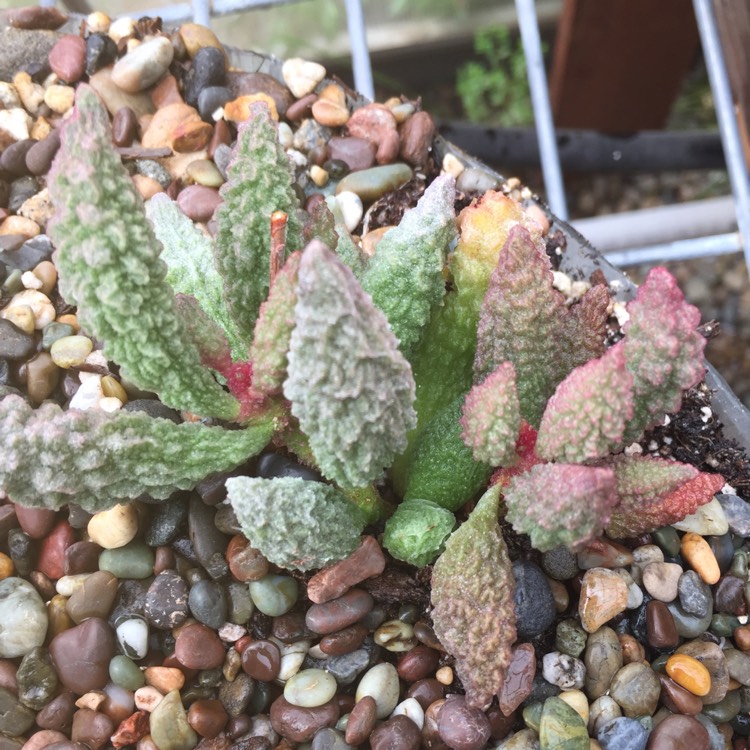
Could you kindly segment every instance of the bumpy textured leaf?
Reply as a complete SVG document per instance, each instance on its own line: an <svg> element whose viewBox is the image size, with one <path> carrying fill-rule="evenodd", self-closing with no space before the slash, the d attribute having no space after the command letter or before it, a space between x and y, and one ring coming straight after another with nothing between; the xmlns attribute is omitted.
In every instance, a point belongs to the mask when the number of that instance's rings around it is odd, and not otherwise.
<svg viewBox="0 0 750 750"><path fill-rule="evenodd" d="M461 416L462 438L467 446L471 448L475 459L493 466L509 465L515 462L517 456L515 448L521 424L520 409L515 379L515 368L509 361L501 365L481 383L474 386L467 395Z"/></svg>
<svg viewBox="0 0 750 750"><path fill-rule="evenodd" d="M434 311L426 327L412 362L417 391L415 407L418 415L418 427L410 434L407 450L397 458L391 471L391 477L396 491L403 495L406 473L423 431L438 411L457 398L466 394L472 383L472 367L476 346L476 331L480 308L491 275L511 228L524 221L524 211L518 203L498 192L489 191L480 199L461 211L458 220L460 231L459 241L449 261L454 289L445 296L443 305Z"/></svg>
<svg viewBox="0 0 750 750"><path fill-rule="evenodd" d="M616 492L614 471L610 468L585 466L572 464L538 464L525 474L514 477L505 491L507 518L517 532L528 534L533 547L541 551L546 551L562 544L576 550L601 534L619 498Z"/></svg>
<svg viewBox="0 0 750 750"><path fill-rule="evenodd" d="M326 205L334 220L334 228L338 237L335 247L336 255L350 268L357 279L361 281L367 266L368 258L354 241L345 225L344 218L339 204L335 195L326 198ZM335 246L323 242L330 247Z"/></svg>
<svg viewBox="0 0 750 750"><path fill-rule="evenodd" d="M395 454L406 446L406 432L414 426L414 383L409 366L399 351L384 315L376 309L351 272L332 252L319 243L313 242L303 252L298 275L297 301L288 362L288 377L283 386L284 394L292 403L292 413L298 418L322 473L344 487L363 486L380 476Z"/></svg>
<svg viewBox="0 0 750 750"><path fill-rule="evenodd" d="M250 358L253 364L253 387L259 392L268 395L280 394L287 370L287 359L292 330L294 326L294 312L297 299L296 291L297 277L301 256L300 252L294 252L287 260L271 287L268 299L262 304L259 316L256 322L254 339L250 352Z"/></svg>
<svg viewBox="0 0 750 750"><path fill-rule="evenodd" d="M77 88L75 113L62 125L61 145L49 176L49 188L56 213L48 229L58 249L58 266L62 291L68 302L79 305L78 315L85 330L104 341L106 355L120 365L127 378L142 389L156 391L168 406L201 415L232 419L239 413L239 404L219 386L209 371L200 364L199 354L190 341L175 307L173 290L165 280L167 267L159 258L161 249L145 216L143 203L112 145L112 135L107 111L91 88L83 84Z"/></svg>
<svg viewBox="0 0 750 750"><path fill-rule="evenodd" d="M161 260L167 264L168 269L166 279L175 292L195 297L206 314L220 326L229 341L235 360L247 359L247 349L242 342L242 338L233 319L229 314L223 296L223 285L214 265L213 240L202 231L180 210L179 206L164 193L158 193L146 203L146 214L152 225L156 236L162 245Z"/></svg>
<svg viewBox="0 0 750 750"><path fill-rule="evenodd" d="M455 198L455 180L448 174L436 179L426 190L416 207L406 212L399 225L384 235L362 278L362 287L372 298L375 305L384 312L399 342L402 353L409 359L416 347L433 308L441 302L445 292L443 273L448 248L456 233L454 204Z"/></svg>
<svg viewBox="0 0 750 750"><path fill-rule="evenodd" d="M618 495L622 498L607 526L607 533L614 538L636 536L679 521L713 498L724 484L723 476L704 473L689 465L656 457L644 456L621 456L611 458L607 463L614 470Z"/></svg>
<svg viewBox="0 0 750 750"><path fill-rule="evenodd" d="M175 297L176 306L190 339L196 347L199 353L201 363L225 375L232 364L231 352L224 332L216 322L207 315L196 298L190 295L177 293Z"/></svg>
<svg viewBox="0 0 750 750"><path fill-rule="evenodd" d="M250 117L239 127L238 138L227 172L228 179L219 191L225 202L216 210L217 231L215 239L215 263L223 281L226 302L246 345L250 345L259 309L269 290L270 256L270 219L273 211L284 211L288 216L286 231L287 252L301 249L301 227L297 214L299 203L292 188L293 172L287 156L278 142L276 126L266 105L253 105Z"/></svg>
<svg viewBox="0 0 750 750"><path fill-rule="evenodd" d="M636 298L626 306L631 318L624 326L626 363L634 378L635 412L625 436L626 442L639 439L645 430L661 422L665 414L679 411L682 399L682 391L697 384L705 374L703 355L705 340L696 330L700 320L700 310L686 302L673 276L664 268L653 268L639 289Z"/></svg>
<svg viewBox="0 0 750 750"><path fill-rule="evenodd" d="M456 659L456 669L466 691L467 704L481 709L488 705L501 686L511 659L511 647L516 638L514 599L514 584L509 556L498 522L499 488L493 487L485 493L467 520L448 540L445 551L435 563L432 576L433 627L440 641Z"/></svg>
<svg viewBox="0 0 750 750"><path fill-rule="evenodd" d="M547 405L540 424L536 449L541 458L575 463L603 457L620 447L624 430L633 413L632 375L626 370L624 345L620 342L608 350L605 355L573 370L559 385Z"/></svg>
<svg viewBox="0 0 750 750"><path fill-rule="evenodd" d="M541 244L522 226L516 226L511 231L491 277L482 306L477 332L477 349L474 364L474 380L479 383L502 362L511 361L515 365L522 417L533 426L538 425L546 403L556 387L573 368L584 363L591 353L599 354L604 348L604 325L606 321L605 288L589 290L583 309L569 309L562 294L554 288L550 263Z"/></svg>
<svg viewBox="0 0 750 750"><path fill-rule="evenodd" d="M489 465L475 460L470 449L464 443L461 436L461 426L459 422L464 396L460 395L436 414L420 435L406 473L403 496L407 499L415 498L426 499L452 511L456 511L485 488L492 471Z"/></svg>
<svg viewBox="0 0 750 750"><path fill-rule="evenodd" d="M227 430L195 423L175 424L169 420L153 418L143 413L120 411L110 415L98 409L62 411L56 404L45 403L34 411L18 396L8 396L0 402L0 430L3 458L0 464L0 486L14 502L33 507L58 508L73 501L92 513L147 493L157 499L166 498L176 490L190 490L210 473L231 470L262 450L270 441L273 431L272 420L260 421L242 430Z"/></svg>
<svg viewBox="0 0 750 750"><path fill-rule="evenodd" d="M416 498L402 502L386 523L383 538L383 545L394 558L422 568L433 562L443 549L445 542L455 527L455 518L450 511L433 502Z"/></svg>
<svg viewBox="0 0 750 750"><path fill-rule="evenodd" d="M226 483L227 493L244 533L254 547L260 550L267 559L276 565L288 569L308 570L322 567L345 558L358 547L365 522L364 514L331 485L294 478L263 479L244 477L229 478Z"/></svg>

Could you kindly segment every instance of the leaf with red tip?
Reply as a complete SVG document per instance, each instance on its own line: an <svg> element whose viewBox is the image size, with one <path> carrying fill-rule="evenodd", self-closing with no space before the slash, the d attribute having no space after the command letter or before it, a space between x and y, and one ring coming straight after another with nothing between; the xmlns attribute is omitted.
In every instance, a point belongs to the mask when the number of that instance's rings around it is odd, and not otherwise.
<svg viewBox="0 0 750 750"><path fill-rule="evenodd" d="M219 325L208 316L194 296L185 294L175 294L175 301L179 315L182 319L189 336L199 352L201 364L225 375L227 369L232 363L231 353L226 335Z"/></svg>
<svg viewBox="0 0 750 750"><path fill-rule="evenodd" d="M501 365L480 384L474 386L467 395L464 403L460 422L463 429L462 438L467 447L471 448L475 460L496 466L513 464L517 459L515 448L521 422L520 410L515 379L515 369L512 363L508 362Z"/></svg>

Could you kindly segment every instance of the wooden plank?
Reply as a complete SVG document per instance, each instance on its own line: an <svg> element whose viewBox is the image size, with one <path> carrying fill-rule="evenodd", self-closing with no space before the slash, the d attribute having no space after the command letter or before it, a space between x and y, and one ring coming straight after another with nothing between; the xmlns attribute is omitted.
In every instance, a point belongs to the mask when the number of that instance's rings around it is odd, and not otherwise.
<svg viewBox="0 0 750 750"><path fill-rule="evenodd" d="M586 128L612 133L623 133L664 127L674 100L699 48L699 39L691 0L565 0L559 23L550 78L550 96L556 125L561 127Z"/></svg>

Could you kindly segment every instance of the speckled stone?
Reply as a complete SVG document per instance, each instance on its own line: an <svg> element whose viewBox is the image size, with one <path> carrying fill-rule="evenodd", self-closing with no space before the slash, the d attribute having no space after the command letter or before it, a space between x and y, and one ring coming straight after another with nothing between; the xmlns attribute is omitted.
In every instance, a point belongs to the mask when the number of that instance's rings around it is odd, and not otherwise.
<svg viewBox="0 0 750 750"><path fill-rule="evenodd" d="M750 504L738 496L729 494L720 494L715 497L720 504L723 510L728 522L730 530L735 534L742 537L750 537Z"/></svg>
<svg viewBox="0 0 750 750"><path fill-rule="evenodd" d="M168 630L181 625L187 618L189 612L188 605L188 588L184 579L175 570L167 570L157 575L151 584L146 595L143 609L143 613L150 625L159 629Z"/></svg>
<svg viewBox="0 0 750 750"><path fill-rule="evenodd" d="M29 582L17 577L10 577L0 580L0 658L12 658L23 656L44 643L48 622L48 617L45 605L35 588Z"/></svg>
<svg viewBox="0 0 750 750"><path fill-rule="evenodd" d="M16 674L19 701L27 707L37 711L41 710L56 694L59 682L57 674L51 662L48 651L43 648L39 647L34 649L24 656Z"/></svg>
<svg viewBox="0 0 750 750"><path fill-rule="evenodd" d="M680 604L686 613L698 617L703 617L710 614L712 610L712 596L710 588L700 577L695 571L687 570L681 576L678 583L678 591Z"/></svg>

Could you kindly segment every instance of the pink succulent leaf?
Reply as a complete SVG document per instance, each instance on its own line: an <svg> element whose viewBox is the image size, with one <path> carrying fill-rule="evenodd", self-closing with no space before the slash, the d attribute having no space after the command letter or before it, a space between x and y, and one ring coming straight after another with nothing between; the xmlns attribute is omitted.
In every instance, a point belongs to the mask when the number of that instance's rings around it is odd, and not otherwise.
<svg viewBox="0 0 750 750"><path fill-rule="evenodd" d="M682 400L682 392L700 382L705 373L703 354L705 340L697 330L700 320L700 310L686 302L673 276L665 268L654 268L649 273L644 283L639 289L636 297L627 307L631 319L624 325L626 362L634 378L635 412L625 436L626 443L639 439L645 430L659 423L665 414L679 410Z"/></svg>
<svg viewBox="0 0 750 750"><path fill-rule="evenodd" d="M256 322L253 342L250 351L250 358L253 363L253 386L258 393L272 395L280 393L287 373L287 358L295 317L294 311L297 300L296 285L301 253L296 251L289 257L272 284L268 298L261 304L259 316Z"/></svg>
<svg viewBox="0 0 750 750"><path fill-rule="evenodd" d="M607 532L613 538L636 536L679 521L713 498L714 494L720 490L724 483L723 476L704 473L689 465L656 457L619 455L606 463L615 471L617 491L621 501L609 521Z"/></svg>
<svg viewBox="0 0 750 750"><path fill-rule="evenodd" d="M545 463L538 455L535 450L537 435L537 431L522 419L515 447L516 460L514 464L497 469L490 478L490 487L499 484L502 491L509 483L513 477L526 473L534 466L541 463Z"/></svg>
<svg viewBox="0 0 750 750"><path fill-rule="evenodd" d="M545 404L557 386L572 369L603 353L609 297L605 286L597 286L588 291L579 304L568 307L562 294L554 288L551 266L542 246L522 225L511 228L492 275L482 304L477 332L478 345L474 362L474 382L479 383L503 362L511 361L516 368L519 399L522 417L533 426L538 426Z"/></svg>
<svg viewBox="0 0 750 750"><path fill-rule="evenodd" d="M574 369L559 385L548 403L540 424L537 446L537 453L544 459L578 463L606 456L619 448L628 421L633 415L632 375L626 370L624 346L619 343L607 351L603 356Z"/></svg>
<svg viewBox="0 0 750 750"><path fill-rule="evenodd" d="M520 409L515 378L515 369L512 363L504 362L480 384L474 386L466 396L461 419L462 437L465 443L472 451L474 459L494 466L509 465L518 460L515 448L521 422Z"/></svg>
<svg viewBox="0 0 750 750"><path fill-rule="evenodd" d="M513 478L505 492L505 500L507 507L507 519L516 531L530 535L532 546L541 551L546 551L563 544L576 551L601 534L618 500L613 469L572 464L538 464L526 473Z"/></svg>
<svg viewBox="0 0 750 750"><path fill-rule="evenodd" d="M219 325L207 315L198 301L194 296L185 294L176 294L175 298L178 314L182 319L188 334L198 350L201 362L204 366L209 367L226 376L226 370L232 364L231 352L225 333Z"/></svg>
<svg viewBox="0 0 750 750"><path fill-rule="evenodd" d="M509 555L498 522L500 487L492 487L484 494L467 520L448 539L445 550L435 563L432 575L433 626L438 639L455 658L455 666L466 692L467 703L472 707L483 708L489 704L502 685L512 656L511 647L516 639L514 596L514 583Z"/></svg>

